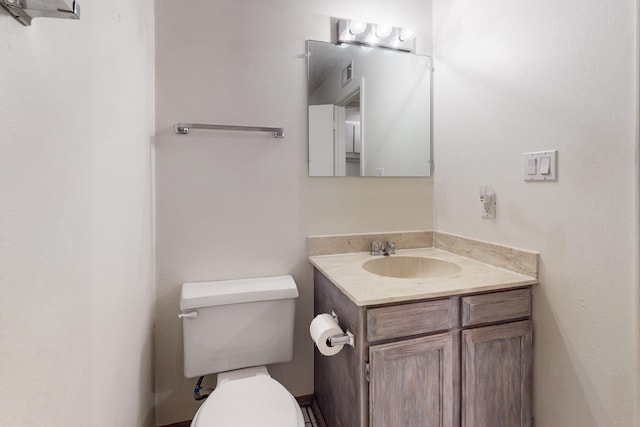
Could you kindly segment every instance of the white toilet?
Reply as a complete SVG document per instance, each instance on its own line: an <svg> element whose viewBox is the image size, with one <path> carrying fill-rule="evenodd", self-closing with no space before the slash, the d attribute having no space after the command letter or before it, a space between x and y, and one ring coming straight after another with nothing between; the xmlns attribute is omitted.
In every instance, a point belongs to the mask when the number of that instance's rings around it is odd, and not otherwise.
<svg viewBox="0 0 640 427"><path fill-rule="evenodd" d="M218 373L217 386L198 410L190 427L305 427L301 410L294 397L278 382L271 377L264 365L289 361L293 359L293 338L295 299L299 294L292 276L273 277L209 282L186 283L182 285L180 304L184 342L184 375L189 378Z"/></svg>

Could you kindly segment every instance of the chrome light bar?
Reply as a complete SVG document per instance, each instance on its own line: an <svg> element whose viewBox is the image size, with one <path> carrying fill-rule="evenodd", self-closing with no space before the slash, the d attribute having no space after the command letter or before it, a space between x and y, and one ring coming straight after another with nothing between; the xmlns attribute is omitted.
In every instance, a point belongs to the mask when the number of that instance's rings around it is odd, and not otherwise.
<svg viewBox="0 0 640 427"><path fill-rule="evenodd" d="M375 47L380 47L409 52L415 52L416 48L416 31L409 28L402 28L379 24L343 19L339 19L337 25L337 39L338 43L354 44Z"/></svg>

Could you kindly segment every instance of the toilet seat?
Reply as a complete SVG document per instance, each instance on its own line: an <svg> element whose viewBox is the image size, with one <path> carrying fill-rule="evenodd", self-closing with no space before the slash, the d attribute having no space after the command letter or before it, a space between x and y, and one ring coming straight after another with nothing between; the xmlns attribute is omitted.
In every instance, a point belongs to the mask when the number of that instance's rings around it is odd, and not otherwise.
<svg viewBox="0 0 640 427"><path fill-rule="evenodd" d="M304 420L298 403L285 387L271 377L263 367L260 371L250 367L249 376L235 375L219 378L217 387L210 395L197 412L190 427L304 427Z"/></svg>

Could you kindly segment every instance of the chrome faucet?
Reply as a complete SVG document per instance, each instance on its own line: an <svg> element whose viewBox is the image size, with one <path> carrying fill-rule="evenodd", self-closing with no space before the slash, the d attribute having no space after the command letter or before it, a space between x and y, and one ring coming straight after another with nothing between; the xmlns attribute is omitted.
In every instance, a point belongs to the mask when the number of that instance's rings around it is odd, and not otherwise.
<svg viewBox="0 0 640 427"><path fill-rule="evenodd" d="M395 253L395 243L389 240L386 244L381 241L373 241L371 244L371 255L376 256L383 255L387 256Z"/></svg>
<svg viewBox="0 0 640 427"><path fill-rule="evenodd" d="M384 251L383 255L387 256L390 255L395 254L395 243L391 241L388 241L384 250Z"/></svg>
<svg viewBox="0 0 640 427"><path fill-rule="evenodd" d="M374 256L383 255L384 253L384 243L380 241L373 241L371 244L371 250L370 254Z"/></svg>

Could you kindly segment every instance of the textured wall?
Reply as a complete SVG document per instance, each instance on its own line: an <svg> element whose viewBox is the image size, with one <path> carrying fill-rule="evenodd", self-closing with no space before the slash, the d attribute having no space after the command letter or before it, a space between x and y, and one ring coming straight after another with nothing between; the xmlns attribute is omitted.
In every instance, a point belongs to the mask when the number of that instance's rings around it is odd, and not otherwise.
<svg viewBox="0 0 640 427"><path fill-rule="evenodd" d="M153 102L153 3L149 1L82 2L82 20L35 19L31 27L24 27L0 9L0 125L0 207L0 424L8 426L153 426L152 363L152 325L154 301L152 222L151 137L154 131Z"/></svg>
<svg viewBox="0 0 640 427"><path fill-rule="evenodd" d="M192 418L198 405L191 396L194 381L183 378L181 324L177 318L180 286L183 282L292 273L299 287L294 362L269 368L296 396L313 392L312 343L307 334L312 314L312 270L306 259L305 239L307 235L375 231L428 229L432 226L431 178L308 178L307 173L306 39L330 40L330 16L418 27L423 51L430 49L430 1L404 0L391 4L382 0L342 2L336 0L303 2L280 0L266 2L227 0L215 1L193 0L185 2L162 1L157 3L157 238L158 318L156 330L157 358L157 420L160 425ZM286 139L276 141L267 134L254 134L196 131L187 137L173 135L172 126L177 121L286 127Z"/></svg>
<svg viewBox="0 0 640 427"><path fill-rule="evenodd" d="M577 426L634 426L637 380L638 299L636 269L638 263L636 202L638 189L635 163L637 111L637 58L636 1L575 0L526 2L439 0L434 1L435 118L435 229L533 250L541 253L541 284L534 293L535 353L535 409L536 427ZM522 156L523 152L559 149L559 180L552 183L525 183L522 179ZM494 186L497 196L497 219L480 219L479 184Z"/></svg>

